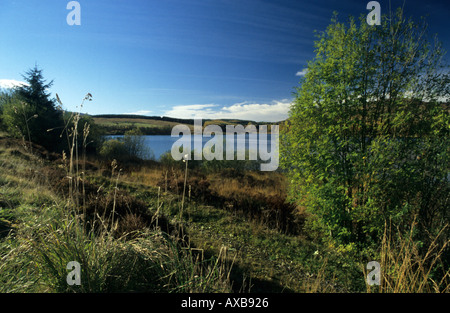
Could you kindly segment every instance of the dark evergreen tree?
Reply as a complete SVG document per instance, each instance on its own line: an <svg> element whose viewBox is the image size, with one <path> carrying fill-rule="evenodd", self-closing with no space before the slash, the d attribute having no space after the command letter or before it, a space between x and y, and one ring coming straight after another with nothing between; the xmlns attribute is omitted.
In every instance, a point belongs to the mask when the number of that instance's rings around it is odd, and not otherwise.
<svg viewBox="0 0 450 313"><path fill-rule="evenodd" d="M57 151L62 142L60 135L63 126L62 111L57 109L55 100L51 99L51 95L47 90L52 86L53 81L47 83L43 77L42 70L36 66L28 71L22 76L27 84L16 88L15 93L15 98L5 110L5 121L10 129L15 133L19 133L26 139L43 146L49 150Z"/></svg>

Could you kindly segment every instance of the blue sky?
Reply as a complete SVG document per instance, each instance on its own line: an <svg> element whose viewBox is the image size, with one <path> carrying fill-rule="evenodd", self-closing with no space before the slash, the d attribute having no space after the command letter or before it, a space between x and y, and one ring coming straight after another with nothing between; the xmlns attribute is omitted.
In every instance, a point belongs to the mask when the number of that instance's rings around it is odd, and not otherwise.
<svg viewBox="0 0 450 313"><path fill-rule="evenodd" d="M353 1L323 0L318 1L218 0L78 0L81 7L81 26L69 26L66 21L68 0L0 0L0 86L23 81L22 75L36 64L42 69L46 80L53 80L52 94L58 93L66 110L79 110L78 105L88 91L93 95L93 101L86 104L80 111L91 114L120 114L127 113L188 118L236 118L270 122L286 118L294 87L298 86L299 76L308 61L313 58L314 30L324 30L329 23L333 11L337 11L341 16L367 14L366 6L369 1ZM445 48L450 51L449 17L450 5L444 1L391 1L392 9L405 4L406 13L416 18L427 13L431 33L437 33ZM382 14L388 10L390 1L380 1Z"/></svg>

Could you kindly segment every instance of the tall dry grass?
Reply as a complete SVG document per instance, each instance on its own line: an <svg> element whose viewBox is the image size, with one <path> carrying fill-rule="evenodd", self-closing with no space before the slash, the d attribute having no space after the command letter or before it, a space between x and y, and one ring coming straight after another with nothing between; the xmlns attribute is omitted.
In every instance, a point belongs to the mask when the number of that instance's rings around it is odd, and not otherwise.
<svg viewBox="0 0 450 313"><path fill-rule="evenodd" d="M391 225L386 225L381 247L380 252L381 279L380 286L371 286L367 285L367 292L398 293L445 293L450 292L450 269L446 267L444 258L448 253L450 241L445 235L448 230L448 225L442 228L440 232L436 235L429 245L424 247L422 243L414 239L414 234L416 226L414 221L409 231L406 235L394 230Z"/></svg>
<svg viewBox="0 0 450 313"><path fill-rule="evenodd" d="M219 171L206 171L188 167L186 162L184 170L179 167L162 165L149 168L145 167L130 170L123 174L124 181L132 182L159 188L166 194L169 192L180 197L183 205L186 197L196 202L221 208L244 215L259 225L263 225L276 229L281 232L296 235L302 232L306 214L304 210L291 203L287 199L286 177L281 173L264 173L256 171L241 171L230 168L223 169ZM190 176L185 176L188 171Z"/></svg>

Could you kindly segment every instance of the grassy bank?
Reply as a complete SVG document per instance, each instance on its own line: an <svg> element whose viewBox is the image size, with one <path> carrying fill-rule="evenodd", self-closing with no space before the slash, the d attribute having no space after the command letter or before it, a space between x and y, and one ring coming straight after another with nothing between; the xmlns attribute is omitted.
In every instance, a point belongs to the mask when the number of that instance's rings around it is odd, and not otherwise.
<svg viewBox="0 0 450 313"><path fill-rule="evenodd" d="M165 232L152 221L151 207L143 206L142 212L138 212L140 202L131 195L116 189L114 178L109 185L94 186L86 180L83 184L84 191L71 189L63 158L50 160L33 154L14 140L2 137L0 147L0 280L1 292L115 292L120 291L187 292L221 292L231 290L225 259L214 257L207 259L202 255L190 249L174 228ZM69 286L65 280L69 271L65 268L71 260L81 263L81 285Z"/></svg>
<svg viewBox="0 0 450 313"><path fill-rule="evenodd" d="M441 256L446 247L430 247L424 258L416 243L388 229L378 258L387 270L383 272L382 286L366 286L366 265L368 260L324 244L319 234L309 231L306 210L286 202L286 177L280 172L263 172L229 168L187 167L183 162L166 164L150 161L146 162L120 163L101 160L93 156L78 160L49 153L37 146L29 147L3 133L0 140L0 287L2 292L114 292L118 291L181 292L434 292L448 291L449 270L442 267ZM81 286L69 286L66 281L67 263L75 260L81 264ZM443 270L447 274L439 276L434 274Z"/></svg>

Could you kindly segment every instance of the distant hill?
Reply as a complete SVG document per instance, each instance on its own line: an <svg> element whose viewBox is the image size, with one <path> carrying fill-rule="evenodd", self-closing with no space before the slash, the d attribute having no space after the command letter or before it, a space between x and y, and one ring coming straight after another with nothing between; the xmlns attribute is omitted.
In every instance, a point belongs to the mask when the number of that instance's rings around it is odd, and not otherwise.
<svg viewBox="0 0 450 313"><path fill-rule="evenodd" d="M93 115L91 116L95 119L101 118L106 119L119 119L123 121L129 120L131 122L137 120L162 121L167 122L174 122L178 124L194 124L194 120L192 119L186 119L174 118L162 116L146 116L142 115L126 114L102 114L100 115Z"/></svg>
<svg viewBox="0 0 450 313"><path fill-rule="evenodd" d="M139 115L117 114L104 114L100 115L91 115L96 124L102 128L107 135L122 135L127 131L136 129L140 129L144 135L170 135L173 127L180 124L187 125L193 130L194 123L194 119L185 119L162 116L147 116ZM248 120L228 119L222 119L218 120L211 119L202 120L203 126L212 125L219 125L224 131L226 125L245 125L252 124L256 126L263 125L267 125L280 124L280 122L276 123L257 122Z"/></svg>

